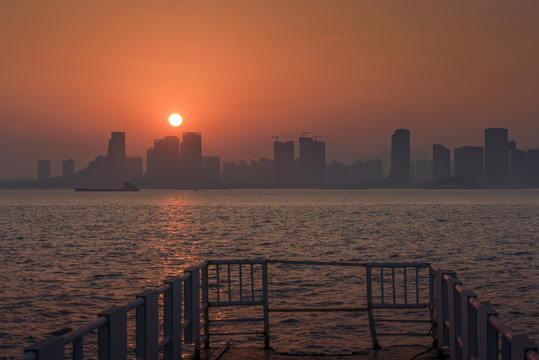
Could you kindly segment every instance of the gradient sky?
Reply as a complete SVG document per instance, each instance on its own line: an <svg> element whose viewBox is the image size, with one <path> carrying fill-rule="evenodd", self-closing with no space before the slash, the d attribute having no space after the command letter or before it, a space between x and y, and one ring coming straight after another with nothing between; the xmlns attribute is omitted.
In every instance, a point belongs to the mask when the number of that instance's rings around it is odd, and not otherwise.
<svg viewBox="0 0 539 360"><path fill-rule="evenodd" d="M506 127L521 149L539 147L539 0L440 1L280 0L194 1L172 0L152 1L74 1L0 0L0 179L37 176L37 160L51 159L53 176L59 174L62 160L73 157L78 171L97 155L105 153L110 131L126 131L127 155L145 156L145 150L153 144L153 139L188 131L203 132L203 155L220 155L224 161L272 157L272 136L304 131L326 137L328 159L349 162L390 148L390 134L397 128L410 128L412 147L430 151L433 143L441 143L451 148L464 145L483 145L483 130L488 127ZM166 119L173 111L182 114L185 123L178 129L171 128Z"/></svg>

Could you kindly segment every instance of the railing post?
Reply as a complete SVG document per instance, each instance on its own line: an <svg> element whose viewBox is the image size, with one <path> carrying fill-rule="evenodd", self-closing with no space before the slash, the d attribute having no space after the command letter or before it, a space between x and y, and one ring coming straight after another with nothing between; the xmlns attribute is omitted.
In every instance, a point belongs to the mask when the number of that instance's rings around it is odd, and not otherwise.
<svg viewBox="0 0 539 360"><path fill-rule="evenodd" d="M529 351L533 351L538 352L538 347L533 343L524 335L514 335L511 341L511 359L515 359L522 360L526 359L526 353Z"/></svg>
<svg viewBox="0 0 539 360"><path fill-rule="evenodd" d="M24 349L24 352L34 352L39 360L61 360L65 359L64 341L61 336L51 336Z"/></svg>
<svg viewBox="0 0 539 360"><path fill-rule="evenodd" d="M268 309L269 307L268 303L269 299L268 292L268 286L267 265L267 261L264 261L262 265L262 271L263 293L263 301L264 323L264 349L270 349L270 343L269 322L269 313Z"/></svg>
<svg viewBox="0 0 539 360"><path fill-rule="evenodd" d="M367 298L368 316L371 335L373 345L373 349L380 349L380 346L378 342L376 333L372 306L373 302L372 285L372 269L369 263L366 267L367 287Z"/></svg>
<svg viewBox="0 0 539 360"><path fill-rule="evenodd" d="M481 304L478 311L478 359L493 360L497 359L498 345L498 337L497 330L490 325L489 318L491 315L498 316L497 312L488 305L484 304Z"/></svg>
<svg viewBox="0 0 539 360"><path fill-rule="evenodd" d="M208 275L208 266L209 266L206 262L202 269L202 289L203 293L204 319L204 344L205 348L210 348L210 339L209 334L210 330L209 317L209 305L208 301L209 297L208 292L208 284L209 280Z"/></svg>
<svg viewBox="0 0 539 360"><path fill-rule="evenodd" d="M199 267L190 267L184 271L190 274L189 278L185 283L185 318L190 320L190 325L185 330L185 343L194 343L195 354L195 358L198 359L200 355L200 288Z"/></svg>
<svg viewBox="0 0 539 360"><path fill-rule="evenodd" d="M137 298L144 298L144 304L136 308L136 357L145 359L146 360L157 360L159 351L158 336L158 291L154 289L155 290L149 290L137 295Z"/></svg>
<svg viewBox="0 0 539 360"><path fill-rule="evenodd" d="M474 310L469 303L470 298L474 298L477 296L470 290L463 290L461 294L461 306L462 318L461 322L462 330L462 340L463 344L462 355L463 359L469 359L472 354L473 356L476 352L477 326L477 319L476 314Z"/></svg>
<svg viewBox="0 0 539 360"><path fill-rule="evenodd" d="M117 360L126 359L127 347L127 335L126 312L124 307L119 306L115 306L99 314L99 316L107 316L107 323L98 329L98 348L99 360Z"/></svg>
<svg viewBox="0 0 539 360"><path fill-rule="evenodd" d="M437 340L437 346L438 352L443 351L443 345L448 346L449 340L449 332L444 325L445 320L448 318L448 294L447 287L443 278L444 274L450 274L454 276L452 272L440 269L436 269L436 318Z"/></svg>
<svg viewBox="0 0 539 360"><path fill-rule="evenodd" d="M456 278L453 277L448 280L447 288L449 307L449 322L450 326L449 330L450 356L451 359L459 359L457 352L458 348L457 343L457 339L458 333L456 325L458 317L461 316L460 311L460 307L458 301L460 300L456 294L455 286L462 283Z"/></svg>
<svg viewBox="0 0 539 360"><path fill-rule="evenodd" d="M166 280L165 283L172 287L164 293L164 336L170 339L164 348L164 360L176 360L181 358L182 352L182 316L181 312L182 302L182 286L181 277Z"/></svg>

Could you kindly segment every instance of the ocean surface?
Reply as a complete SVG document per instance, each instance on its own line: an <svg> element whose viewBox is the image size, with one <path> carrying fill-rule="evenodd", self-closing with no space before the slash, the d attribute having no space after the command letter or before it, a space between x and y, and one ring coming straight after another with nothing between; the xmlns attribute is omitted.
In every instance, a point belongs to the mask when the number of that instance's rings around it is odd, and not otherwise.
<svg viewBox="0 0 539 360"><path fill-rule="evenodd" d="M474 290L480 301L491 304L500 314L501 319L516 332L525 334L537 344L539 323L539 190L203 190L195 191L144 190L134 193L80 193L69 190L0 190L0 358L21 355L24 347L61 329L72 329L95 319L97 313L113 305L124 304L140 291L161 285L164 278L180 274L185 267L205 259L268 258L272 259L383 262L423 261L454 270L465 286ZM306 314L284 318L273 316L276 327L293 329L294 336L272 333L272 346L284 351L323 351L328 344L337 348L350 346L356 334L346 323L350 316L336 315L323 320L325 335L314 335L311 324L319 316ZM337 290L349 295L353 274L317 268L301 272L301 281L310 283L322 282L308 296L329 303L334 301ZM270 295L278 297L285 282L281 276L270 277ZM365 318L351 321L364 327L362 333L368 334ZM285 268L276 266L269 274L287 273Z"/></svg>

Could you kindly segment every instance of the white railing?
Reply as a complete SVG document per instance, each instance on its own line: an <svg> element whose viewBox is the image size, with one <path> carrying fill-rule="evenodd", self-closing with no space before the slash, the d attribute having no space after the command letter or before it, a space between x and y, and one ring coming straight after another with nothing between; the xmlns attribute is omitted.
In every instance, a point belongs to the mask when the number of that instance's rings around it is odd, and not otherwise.
<svg viewBox="0 0 539 360"><path fill-rule="evenodd" d="M449 351L452 359L506 359L539 360L537 346L524 336L515 334L498 318L497 314L490 306L480 303L473 292L464 288L453 273L425 263L374 263L299 261L254 259L250 260L221 260L205 261L196 266L186 269L183 275L167 280L163 286L139 294L136 299L124 306L113 307L101 313L93 322L61 336L52 336L27 348L17 360L64 360L68 351L74 360L97 356L101 360L127 359L128 354L140 359L180 359L184 351L182 344L190 344L190 350L195 359L199 357L201 343L210 348L210 338L226 336L228 341L236 336L259 335L264 338L264 348L270 348L270 313L326 312L367 312L373 348L379 348L378 335L427 335L415 333L378 333L376 323L389 322L416 322L425 320L375 317L376 313L385 309L400 310L425 309L428 321L432 325L434 341L439 351ZM332 266L365 268L365 306L325 307L296 307L272 306L268 289L268 266L272 264L283 266ZM241 307L259 307L263 316L244 316L233 318L220 310ZM212 327L218 323L233 324L236 331L217 332ZM85 338L97 330L97 346L85 346ZM134 317L131 310L135 310L134 324L130 324L128 316ZM260 329L245 325L261 323ZM128 333L134 331L132 342ZM211 317L214 310L220 315ZM94 354L87 357L86 351Z"/></svg>

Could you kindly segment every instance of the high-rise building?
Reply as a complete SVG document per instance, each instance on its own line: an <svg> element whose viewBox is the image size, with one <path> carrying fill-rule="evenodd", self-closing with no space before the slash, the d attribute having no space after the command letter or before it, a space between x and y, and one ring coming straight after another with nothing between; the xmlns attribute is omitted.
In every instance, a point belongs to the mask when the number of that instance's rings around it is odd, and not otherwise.
<svg viewBox="0 0 539 360"><path fill-rule="evenodd" d="M508 180L509 176L509 165L508 142L508 130L504 128L491 128L485 130L485 181L503 182Z"/></svg>
<svg viewBox="0 0 539 360"><path fill-rule="evenodd" d="M147 167L146 180L151 185L161 185L174 186L178 184L180 167L179 154L179 138L175 136L167 136L163 139L154 139L154 147L147 150Z"/></svg>
<svg viewBox="0 0 539 360"><path fill-rule="evenodd" d="M280 142L282 141L274 141L274 173L275 181L280 184L289 184L293 182L294 178L294 142L292 141Z"/></svg>
<svg viewBox="0 0 539 360"><path fill-rule="evenodd" d="M109 144L108 148L107 157L110 160L123 160L126 158L125 141L125 132L112 132L110 141L109 139Z"/></svg>
<svg viewBox="0 0 539 360"><path fill-rule="evenodd" d="M391 159L391 169L390 174L392 181L396 184L408 184L410 181L410 131L406 129L396 129L392 136Z"/></svg>
<svg viewBox="0 0 539 360"><path fill-rule="evenodd" d="M41 160L39 161L38 162L38 180L41 181L45 181L49 179L50 179L50 161L46 160Z"/></svg>
<svg viewBox="0 0 539 360"><path fill-rule="evenodd" d="M72 177L74 174L74 160L72 159L68 159L62 162L62 176L65 177Z"/></svg>
<svg viewBox="0 0 539 360"><path fill-rule="evenodd" d="M477 146L465 146L454 149L454 162L455 176L463 177L474 180L478 182L483 182L483 173L484 163L483 156L484 152L483 147Z"/></svg>
<svg viewBox="0 0 539 360"><path fill-rule="evenodd" d="M450 151L451 150L440 144L433 144L433 156L432 171L433 181L437 182L437 181L451 177L450 176Z"/></svg>
<svg viewBox="0 0 539 360"><path fill-rule="evenodd" d="M325 142L308 137L299 137L300 179L301 183L306 184L319 184L325 181Z"/></svg>
<svg viewBox="0 0 539 360"><path fill-rule="evenodd" d="M202 167L201 160L202 156L201 141L201 132L185 132L184 131L180 148L180 160L182 172L182 182L196 184L201 181Z"/></svg>

